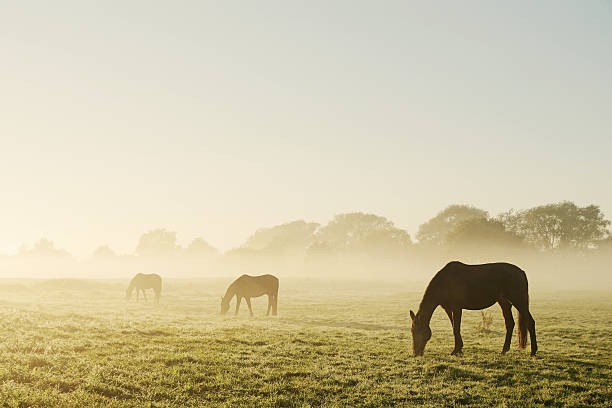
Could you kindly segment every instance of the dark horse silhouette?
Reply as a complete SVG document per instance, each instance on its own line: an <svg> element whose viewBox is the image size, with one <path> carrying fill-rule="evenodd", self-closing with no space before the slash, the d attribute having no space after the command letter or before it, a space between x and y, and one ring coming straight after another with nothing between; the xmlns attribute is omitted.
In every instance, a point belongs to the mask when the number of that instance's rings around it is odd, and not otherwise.
<svg viewBox="0 0 612 408"><path fill-rule="evenodd" d="M237 301L235 314L237 315L240 307L241 299L244 297L252 317L253 315L250 298L264 295L268 295L268 309L266 315L272 310L272 315L277 316L277 307L279 280L271 274L256 276L243 275L236 279L228 288L225 294L221 299L221 314L226 314L230 306L229 302L235 294Z"/></svg>
<svg viewBox="0 0 612 408"><path fill-rule="evenodd" d="M161 292L161 277L156 274L145 274L139 273L131 280L126 292L126 299L129 300L134 289L136 289L137 299L137 303L139 299L139 293L141 290L146 303L146 298L145 289L153 289L155 293L155 302L159 304L159 300Z"/></svg>
<svg viewBox="0 0 612 408"><path fill-rule="evenodd" d="M526 348L528 330L531 338L531 355L535 356L537 349L535 322L529 311L528 282L525 272L516 266L508 263L493 263L477 265L468 265L455 261L449 263L434 276L427 287L417 313L410 311L412 322L413 351L415 356L423 355L426 344L431 337L430 322L432 314L438 306L442 306L451 321L455 340L455 345L451 355L462 354L463 343L460 332L462 309L478 310L487 308L497 302L501 307L506 327L506 335L501 354L506 353L510 348L512 332L515 325L511 309L512 305L519 311L519 325L518 336L519 348Z"/></svg>

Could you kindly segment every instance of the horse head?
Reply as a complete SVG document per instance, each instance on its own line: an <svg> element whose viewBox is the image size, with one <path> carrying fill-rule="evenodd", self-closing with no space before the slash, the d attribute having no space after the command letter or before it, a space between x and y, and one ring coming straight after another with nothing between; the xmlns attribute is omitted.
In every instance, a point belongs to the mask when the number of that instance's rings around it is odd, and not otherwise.
<svg viewBox="0 0 612 408"><path fill-rule="evenodd" d="M229 301L230 300L226 300L225 297L221 297L221 310L220 314L223 315L225 315L229 309L230 306Z"/></svg>
<svg viewBox="0 0 612 408"><path fill-rule="evenodd" d="M410 314L412 321L412 325L411 329L413 340L413 350L414 356L422 356L424 352L425 347L427 343L431 337L431 330L428 324L419 319L418 313L416 316L411 309Z"/></svg>

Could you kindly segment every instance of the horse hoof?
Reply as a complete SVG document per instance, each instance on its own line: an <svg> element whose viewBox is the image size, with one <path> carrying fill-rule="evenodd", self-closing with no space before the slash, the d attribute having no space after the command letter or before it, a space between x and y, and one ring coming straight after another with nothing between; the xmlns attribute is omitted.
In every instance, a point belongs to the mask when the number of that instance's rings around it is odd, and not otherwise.
<svg viewBox="0 0 612 408"><path fill-rule="evenodd" d="M509 350L510 349L503 349L500 354L502 355L506 354Z"/></svg>
<svg viewBox="0 0 612 408"><path fill-rule="evenodd" d="M463 355L463 354L462 350L454 350L451 354L451 356L459 356Z"/></svg>

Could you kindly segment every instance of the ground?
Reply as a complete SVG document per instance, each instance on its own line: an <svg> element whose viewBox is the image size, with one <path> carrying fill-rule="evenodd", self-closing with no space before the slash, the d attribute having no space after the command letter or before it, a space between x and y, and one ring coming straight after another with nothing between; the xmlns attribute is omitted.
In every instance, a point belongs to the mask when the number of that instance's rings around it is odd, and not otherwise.
<svg viewBox="0 0 612 408"><path fill-rule="evenodd" d="M255 317L249 317L244 302L239 317L219 315L220 298L231 279L166 280L160 306L148 304L124 301L126 281L84 280L0 280L0 407L98 406L105 407L377 407L385 406L426 407L554 407L609 406L612 399L612 297L610 292L532 291L531 296L540 349L536 358L516 348L516 334L509 354L500 356L505 331L499 307L493 306L489 312L494 316L491 331L485 334L480 328L482 317L478 311L465 311L462 330L465 345L463 357L450 357L454 342L449 321L442 310L437 310L432 320L433 336L422 357L412 358L409 310L417 307L425 284L347 283L281 279L278 317L265 317L267 300L261 297L253 301Z"/></svg>

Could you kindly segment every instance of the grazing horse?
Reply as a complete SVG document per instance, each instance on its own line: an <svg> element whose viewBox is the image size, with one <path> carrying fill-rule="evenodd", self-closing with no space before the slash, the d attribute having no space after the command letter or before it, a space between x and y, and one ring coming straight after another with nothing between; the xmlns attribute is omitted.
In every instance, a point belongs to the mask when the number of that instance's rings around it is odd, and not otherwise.
<svg viewBox="0 0 612 408"><path fill-rule="evenodd" d="M126 292L126 299L129 300L134 289L136 289L137 299L137 303L139 299L139 292L142 291L143 296L146 303L146 298L145 289L153 289L155 293L155 302L159 304L159 300L161 292L161 277L157 274L145 274L139 273L131 280Z"/></svg>
<svg viewBox="0 0 612 408"><path fill-rule="evenodd" d="M451 355L462 354L463 343L460 332L462 309L475 310L485 309L497 302L501 307L506 327L506 335L501 354L506 353L510 348L512 332L515 324L511 309L513 305L519 312L518 338L519 348L526 348L527 330L531 338L531 355L535 356L537 349L535 322L529 310L528 282L525 272L516 266L508 263L492 263L477 265L468 265L455 261L449 263L434 276L427 287L417 313L410 311L412 322L413 351L415 356L423 355L426 344L431 337L430 321L434 311L439 305L445 310L452 324L455 341L455 345Z"/></svg>
<svg viewBox="0 0 612 408"><path fill-rule="evenodd" d="M221 299L221 315L226 314L230 306L229 301L236 295L237 301L235 314L237 315L240 307L241 299L244 298L248 306L251 317L253 315L250 298L268 295L268 309L266 315L267 317L272 309L272 315L277 316L277 307L279 280L271 274L256 276L243 275L236 279L228 288L225 294Z"/></svg>

